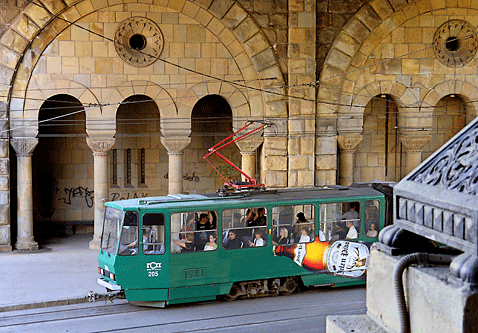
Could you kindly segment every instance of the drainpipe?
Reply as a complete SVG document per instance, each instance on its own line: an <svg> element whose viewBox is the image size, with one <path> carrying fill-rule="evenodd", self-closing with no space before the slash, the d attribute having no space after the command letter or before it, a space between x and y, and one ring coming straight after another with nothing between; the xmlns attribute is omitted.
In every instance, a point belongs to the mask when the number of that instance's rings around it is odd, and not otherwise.
<svg viewBox="0 0 478 333"><path fill-rule="evenodd" d="M402 275L405 269L411 265L416 263L419 264L425 264L429 263L446 265L450 264L455 256L441 254L423 253L414 253L405 256L399 261L394 271L394 286L397 302L399 321L399 333L410 333L410 320L408 310L405 301L405 297L404 293Z"/></svg>

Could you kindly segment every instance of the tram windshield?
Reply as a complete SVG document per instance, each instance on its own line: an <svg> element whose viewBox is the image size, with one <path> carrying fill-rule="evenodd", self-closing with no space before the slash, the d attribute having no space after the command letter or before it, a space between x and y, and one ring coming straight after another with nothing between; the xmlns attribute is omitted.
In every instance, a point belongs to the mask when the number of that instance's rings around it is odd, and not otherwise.
<svg viewBox="0 0 478 333"><path fill-rule="evenodd" d="M123 218L123 211L110 207L106 207L105 211L105 215L101 240L101 250L111 254L116 254L120 228Z"/></svg>

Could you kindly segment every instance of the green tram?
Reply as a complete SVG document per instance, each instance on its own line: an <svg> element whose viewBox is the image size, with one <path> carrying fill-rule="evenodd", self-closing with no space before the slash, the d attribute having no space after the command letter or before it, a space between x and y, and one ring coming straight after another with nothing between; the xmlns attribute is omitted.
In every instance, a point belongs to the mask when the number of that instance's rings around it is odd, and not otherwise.
<svg viewBox="0 0 478 333"><path fill-rule="evenodd" d="M300 286L334 285L344 286L364 283L370 244L378 240L378 232L385 227L386 196L370 186L329 186L317 188L294 188L260 191L253 191L225 196L218 194L183 194L108 202L106 206L99 255L98 283L111 292L123 293L130 303L162 307L169 304L214 300L219 296L229 300L238 298L292 293ZM365 250L354 247L363 244L368 244ZM342 257L347 252L348 258Z"/></svg>

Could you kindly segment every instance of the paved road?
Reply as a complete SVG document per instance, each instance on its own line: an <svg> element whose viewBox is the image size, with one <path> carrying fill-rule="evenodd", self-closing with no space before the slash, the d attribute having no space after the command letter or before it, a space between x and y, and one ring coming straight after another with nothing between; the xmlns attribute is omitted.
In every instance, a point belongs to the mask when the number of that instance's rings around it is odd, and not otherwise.
<svg viewBox="0 0 478 333"><path fill-rule="evenodd" d="M302 332L325 332L325 319L327 315L356 314L364 314L366 310L364 286L344 289L315 288L288 296L268 297L253 299L238 300L233 302L205 302L174 306L163 309L148 308L129 305L125 300L116 300L113 304L100 302L8 312L0 313L0 332L162 332L207 332L211 333L226 332L268 332L281 333Z"/></svg>

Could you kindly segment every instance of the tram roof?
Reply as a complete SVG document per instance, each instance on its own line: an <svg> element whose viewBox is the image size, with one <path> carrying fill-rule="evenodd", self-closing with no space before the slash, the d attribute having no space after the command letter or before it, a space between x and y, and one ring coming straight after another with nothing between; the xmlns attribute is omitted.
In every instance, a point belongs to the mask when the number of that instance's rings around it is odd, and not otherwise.
<svg viewBox="0 0 478 333"><path fill-rule="evenodd" d="M222 196L218 193L198 194L178 194L163 196L139 198L109 202L107 206L112 206L123 210L136 208L145 209L172 208L180 206L185 207L201 206L209 203L220 204L247 203L275 202L295 200L320 199L349 198L367 196L383 196L383 194L373 188L365 186L345 186L334 185L330 186L307 188L290 188L259 190L237 193L232 193L226 196Z"/></svg>

